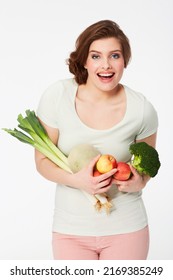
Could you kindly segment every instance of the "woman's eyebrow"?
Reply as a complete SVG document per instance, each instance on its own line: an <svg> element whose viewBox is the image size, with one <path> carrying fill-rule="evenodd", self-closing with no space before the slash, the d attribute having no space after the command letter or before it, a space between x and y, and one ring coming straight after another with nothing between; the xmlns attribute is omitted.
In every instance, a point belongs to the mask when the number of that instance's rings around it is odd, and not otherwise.
<svg viewBox="0 0 173 280"><path fill-rule="evenodd" d="M96 50L90 50L89 53L94 52L100 53L100 54L102 53Z"/></svg>
<svg viewBox="0 0 173 280"><path fill-rule="evenodd" d="M101 52L97 50L90 50L89 53L91 53L92 52L101 54L103 52ZM108 53L118 52L122 52L122 50L118 49L114 50L113 50Z"/></svg>

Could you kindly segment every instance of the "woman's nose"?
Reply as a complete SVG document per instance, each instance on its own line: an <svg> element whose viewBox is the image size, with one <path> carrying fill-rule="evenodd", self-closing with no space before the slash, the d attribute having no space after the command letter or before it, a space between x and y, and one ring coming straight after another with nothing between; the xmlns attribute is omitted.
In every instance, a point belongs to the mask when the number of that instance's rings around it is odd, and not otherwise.
<svg viewBox="0 0 173 280"><path fill-rule="evenodd" d="M108 59L104 59L103 63L102 64L102 69L107 70L107 69L111 69L112 68L110 63Z"/></svg>

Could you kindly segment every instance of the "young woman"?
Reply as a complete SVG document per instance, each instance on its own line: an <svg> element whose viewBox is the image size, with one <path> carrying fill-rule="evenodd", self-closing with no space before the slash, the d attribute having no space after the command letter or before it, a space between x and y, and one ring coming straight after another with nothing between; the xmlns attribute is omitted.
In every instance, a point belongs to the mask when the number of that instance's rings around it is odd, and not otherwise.
<svg viewBox="0 0 173 280"><path fill-rule="evenodd" d="M74 74L74 78L59 81L50 86L42 96L39 104L37 114L53 142L67 155L75 145L83 143L91 144L99 150L101 154L111 154L119 161L130 162L129 144L143 140L154 147L156 143L156 134L158 126L157 114L151 103L141 94L120 83L121 78L131 56L131 51L128 38L114 21L102 20L90 26L80 34L76 42L76 50L69 55L68 63L70 72ZM150 177L140 175L131 167L133 175L128 181L119 181L111 178L116 169L97 177L93 177L93 169L99 157L94 158L89 165L75 174L71 174L58 167L36 150L35 158L37 170L47 179L57 183L53 227L53 253L55 259L100 260L147 259L149 244L149 235L146 211L142 199L142 191ZM109 216L103 211L97 212L81 190L93 194L107 193L113 204Z"/></svg>

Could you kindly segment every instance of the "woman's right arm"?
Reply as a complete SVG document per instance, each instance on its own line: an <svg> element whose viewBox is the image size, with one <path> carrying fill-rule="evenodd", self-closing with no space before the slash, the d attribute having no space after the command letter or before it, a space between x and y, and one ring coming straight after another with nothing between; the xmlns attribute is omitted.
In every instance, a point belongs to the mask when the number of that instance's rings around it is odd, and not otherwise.
<svg viewBox="0 0 173 280"><path fill-rule="evenodd" d="M112 181L111 177L115 172L115 170L111 170L111 171L107 173L97 177L93 177L93 169L98 158L93 159L89 165L78 172L74 174L72 174L60 168L50 160L41 153L35 149L35 160L37 171L45 178L53 182L69 186L75 188L81 189L91 194L96 194L106 192L111 186ZM50 138L55 145L58 143L58 135L59 137L58 129L49 127L41 121L42 124L46 130Z"/></svg>

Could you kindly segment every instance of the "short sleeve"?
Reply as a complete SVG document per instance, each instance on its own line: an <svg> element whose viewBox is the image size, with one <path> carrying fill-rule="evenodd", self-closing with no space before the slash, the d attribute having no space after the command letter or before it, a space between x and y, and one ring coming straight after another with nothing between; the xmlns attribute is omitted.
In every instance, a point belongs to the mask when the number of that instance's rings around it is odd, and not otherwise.
<svg viewBox="0 0 173 280"><path fill-rule="evenodd" d="M56 128L58 127L57 122L57 114L61 97L62 93L61 84L58 82L48 87L48 89L42 94L37 110L37 116L47 125L51 127Z"/></svg>
<svg viewBox="0 0 173 280"><path fill-rule="evenodd" d="M143 114L142 123L139 131L136 137L136 140L140 140L144 138L148 137L153 134L157 132L158 126L158 116L156 111L153 105L146 99L145 99L144 103L144 107Z"/></svg>

